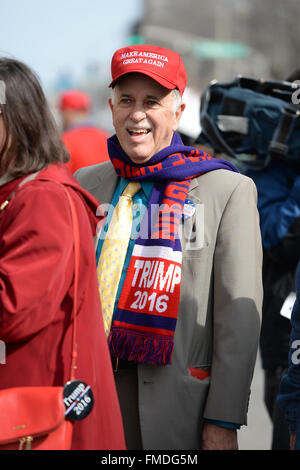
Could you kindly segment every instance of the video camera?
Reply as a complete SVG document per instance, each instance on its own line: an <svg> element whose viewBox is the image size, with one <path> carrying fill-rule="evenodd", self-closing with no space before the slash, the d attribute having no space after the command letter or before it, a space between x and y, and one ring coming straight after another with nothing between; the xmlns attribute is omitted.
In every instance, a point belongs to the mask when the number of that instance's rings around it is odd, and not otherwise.
<svg viewBox="0 0 300 470"><path fill-rule="evenodd" d="M248 168L260 170L266 167L272 159L284 160L288 164L300 167L300 84L283 81L269 81L259 80L239 76L231 82L221 83L214 81L206 88L201 97L200 119L201 133L195 142L212 147L215 151L229 157L241 168Z"/></svg>

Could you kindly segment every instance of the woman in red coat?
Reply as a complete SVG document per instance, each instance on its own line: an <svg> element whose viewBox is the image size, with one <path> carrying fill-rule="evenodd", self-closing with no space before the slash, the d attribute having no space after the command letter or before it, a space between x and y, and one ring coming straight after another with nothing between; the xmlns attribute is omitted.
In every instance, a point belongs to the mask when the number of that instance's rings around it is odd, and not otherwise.
<svg viewBox="0 0 300 470"><path fill-rule="evenodd" d="M72 344L72 315L74 291L74 256L72 222L69 203L63 187L67 188L75 207L79 221L80 249L77 319L77 364L76 377L91 386L94 397L94 406L90 414L83 420L74 422L72 449L125 449L122 422L102 320L95 265L93 238L99 218L95 218L98 202L80 187L64 164L68 159L38 81L32 72L23 64L13 59L0 59L0 85L5 92L4 99L0 100L0 294L0 339L6 345L6 364L0 364L0 389L24 386L63 386L69 378ZM35 178L20 185L26 176L38 171ZM0 411L3 420L5 409Z"/></svg>

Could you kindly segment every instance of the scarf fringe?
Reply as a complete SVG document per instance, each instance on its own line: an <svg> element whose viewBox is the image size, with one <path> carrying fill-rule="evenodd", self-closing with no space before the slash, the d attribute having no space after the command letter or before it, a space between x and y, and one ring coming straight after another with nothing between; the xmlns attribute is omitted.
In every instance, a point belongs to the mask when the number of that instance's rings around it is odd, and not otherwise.
<svg viewBox="0 0 300 470"><path fill-rule="evenodd" d="M173 337L165 337L151 334L147 334L122 328L112 327L108 340L108 343L110 351L113 356L133 362L160 365L165 365L170 364L174 345L173 342Z"/></svg>

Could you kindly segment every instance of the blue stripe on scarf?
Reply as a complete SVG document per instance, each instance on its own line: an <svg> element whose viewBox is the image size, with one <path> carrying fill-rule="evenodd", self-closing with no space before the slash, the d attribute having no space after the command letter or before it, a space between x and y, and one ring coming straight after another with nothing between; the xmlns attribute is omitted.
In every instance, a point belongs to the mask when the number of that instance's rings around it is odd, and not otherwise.
<svg viewBox="0 0 300 470"><path fill-rule="evenodd" d="M140 312L136 312L125 310L117 309L114 316L114 320L126 323L143 326L150 327L157 329L163 329L173 331L175 331L176 323L176 319L168 317L158 316L159 315L144 314Z"/></svg>

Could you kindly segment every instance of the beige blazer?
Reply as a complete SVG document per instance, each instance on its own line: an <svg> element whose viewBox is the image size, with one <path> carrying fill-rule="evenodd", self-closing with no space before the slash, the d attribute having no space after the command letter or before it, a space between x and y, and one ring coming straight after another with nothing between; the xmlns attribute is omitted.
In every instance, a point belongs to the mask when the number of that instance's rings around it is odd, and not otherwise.
<svg viewBox="0 0 300 470"><path fill-rule="evenodd" d="M140 423L144 449L199 449L201 445L201 433L204 417L221 421L246 424L250 387L256 358L260 328L260 321L262 298L262 254L258 212L256 204L256 189L252 180L243 175L226 170L215 170L192 180L188 196L197 204L197 210L182 230L181 236L183 255L181 293L172 364L167 366L138 365ZM80 169L75 176L83 187L94 195L102 205L111 201L118 179L110 162ZM211 375L203 380L196 379L188 372L191 367L210 369ZM195 243L195 228L198 239Z"/></svg>

